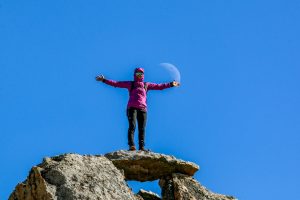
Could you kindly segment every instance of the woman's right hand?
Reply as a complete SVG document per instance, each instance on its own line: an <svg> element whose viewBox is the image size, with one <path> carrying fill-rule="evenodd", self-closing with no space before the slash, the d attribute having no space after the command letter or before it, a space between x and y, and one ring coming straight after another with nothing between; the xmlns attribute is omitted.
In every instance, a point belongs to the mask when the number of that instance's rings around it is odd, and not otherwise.
<svg viewBox="0 0 300 200"><path fill-rule="evenodd" d="M104 76L103 75L99 75L97 76L96 77L96 81L103 81L104 80Z"/></svg>

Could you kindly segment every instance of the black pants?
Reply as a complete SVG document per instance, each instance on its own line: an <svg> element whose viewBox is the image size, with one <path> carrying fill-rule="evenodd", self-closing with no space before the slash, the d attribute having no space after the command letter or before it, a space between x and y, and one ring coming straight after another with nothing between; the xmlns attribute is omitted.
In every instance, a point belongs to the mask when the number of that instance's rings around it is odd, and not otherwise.
<svg viewBox="0 0 300 200"><path fill-rule="evenodd" d="M134 135L136 124L136 119L138 123L139 141L139 148L144 147L145 143L145 129L147 117L147 112L144 111L140 109L134 108L128 108L127 111L127 115L129 124L128 133L128 145L130 146L134 146Z"/></svg>

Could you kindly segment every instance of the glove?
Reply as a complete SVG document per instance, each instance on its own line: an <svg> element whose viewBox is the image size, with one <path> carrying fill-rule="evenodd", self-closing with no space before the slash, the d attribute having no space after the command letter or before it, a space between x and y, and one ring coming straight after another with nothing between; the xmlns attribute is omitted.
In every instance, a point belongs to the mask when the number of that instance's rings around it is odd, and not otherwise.
<svg viewBox="0 0 300 200"><path fill-rule="evenodd" d="M100 75L96 76L96 81L102 81L103 83L104 79L104 76L103 75Z"/></svg>
<svg viewBox="0 0 300 200"><path fill-rule="evenodd" d="M180 83L175 81L171 82L172 86L175 87L179 87L180 85Z"/></svg>

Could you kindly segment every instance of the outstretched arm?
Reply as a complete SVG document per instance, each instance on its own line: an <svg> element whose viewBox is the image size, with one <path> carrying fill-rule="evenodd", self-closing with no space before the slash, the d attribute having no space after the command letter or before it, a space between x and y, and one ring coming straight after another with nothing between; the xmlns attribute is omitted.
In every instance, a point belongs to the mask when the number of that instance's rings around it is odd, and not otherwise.
<svg viewBox="0 0 300 200"><path fill-rule="evenodd" d="M162 90L167 88L174 87L174 86L177 87L181 84L175 81L172 82L168 83L157 84L155 83L148 83L147 88L149 90Z"/></svg>
<svg viewBox="0 0 300 200"><path fill-rule="evenodd" d="M112 86L120 88L129 88L131 84L131 82L129 81L117 81L105 79L103 75L99 75L101 76L97 76L96 79L97 81L101 81L106 84Z"/></svg>

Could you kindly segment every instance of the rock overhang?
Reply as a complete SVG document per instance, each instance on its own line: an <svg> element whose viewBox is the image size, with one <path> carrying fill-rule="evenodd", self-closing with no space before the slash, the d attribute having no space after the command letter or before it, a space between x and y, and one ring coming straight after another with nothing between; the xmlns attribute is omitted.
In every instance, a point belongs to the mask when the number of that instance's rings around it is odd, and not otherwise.
<svg viewBox="0 0 300 200"><path fill-rule="evenodd" d="M199 170L199 166L194 163L181 160L176 158L172 156L156 153L149 151L129 151L121 150L119 151L113 152L105 154L104 156L113 162L114 165L119 169L123 171L125 176L126 180L132 180L144 182L145 181L150 181L157 180L174 173L179 173L188 175L193 176L195 172Z"/></svg>

